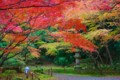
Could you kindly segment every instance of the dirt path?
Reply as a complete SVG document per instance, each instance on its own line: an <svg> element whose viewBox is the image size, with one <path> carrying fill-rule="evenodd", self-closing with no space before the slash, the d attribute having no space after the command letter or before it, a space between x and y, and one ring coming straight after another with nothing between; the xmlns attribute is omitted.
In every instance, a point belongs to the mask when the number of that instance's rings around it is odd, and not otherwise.
<svg viewBox="0 0 120 80"><path fill-rule="evenodd" d="M80 76L74 75L60 74L56 74L55 72L54 76L57 77L57 80L120 80L120 76L112 77L100 77L86 76Z"/></svg>

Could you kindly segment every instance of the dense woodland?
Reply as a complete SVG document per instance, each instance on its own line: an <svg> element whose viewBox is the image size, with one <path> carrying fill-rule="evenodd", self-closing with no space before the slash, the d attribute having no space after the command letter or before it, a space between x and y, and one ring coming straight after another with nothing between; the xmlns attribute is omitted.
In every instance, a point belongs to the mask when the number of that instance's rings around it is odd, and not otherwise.
<svg viewBox="0 0 120 80"><path fill-rule="evenodd" d="M5 67L22 67L26 65L53 65L65 67L65 66L69 67L70 66L74 67L75 63L75 53L79 53L80 55L80 68L83 69L96 69L100 71L115 71L120 73L120 1L118 0L0 0L0 65L1 69Z"/></svg>

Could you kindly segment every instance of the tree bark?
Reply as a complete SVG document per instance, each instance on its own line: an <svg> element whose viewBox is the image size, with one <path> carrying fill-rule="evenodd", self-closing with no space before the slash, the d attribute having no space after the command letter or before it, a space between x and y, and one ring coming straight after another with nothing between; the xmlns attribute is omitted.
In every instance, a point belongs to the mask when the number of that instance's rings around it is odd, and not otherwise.
<svg viewBox="0 0 120 80"><path fill-rule="evenodd" d="M2 61L0 63L0 67L2 67L6 59L2 59Z"/></svg>
<svg viewBox="0 0 120 80"><path fill-rule="evenodd" d="M27 60L27 54L25 52L25 63Z"/></svg>
<svg viewBox="0 0 120 80"><path fill-rule="evenodd" d="M98 51L97 52L97 53L103 65L103 60Z"/></svg>
<svg viewBox="0 0 120 80"><path fill-rule="evenodd" d="M109 50L108 45L105 45L106 49L107 52L110 60L110 64L113 65L113 60Z"/></svg>

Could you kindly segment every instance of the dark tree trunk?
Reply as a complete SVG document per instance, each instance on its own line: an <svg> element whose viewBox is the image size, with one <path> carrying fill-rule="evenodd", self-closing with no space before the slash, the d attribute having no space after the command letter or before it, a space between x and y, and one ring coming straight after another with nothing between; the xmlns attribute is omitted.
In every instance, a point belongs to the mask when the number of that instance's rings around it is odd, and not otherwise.
<svg viewBox="0 0 120 80"><path fill-rule="evenodd" d="M27 60L27 54L25 54L25 63Z"/></svg>
<svg viewBox="0 0 120 80"><path fill-rule="evenodd" d="M0 63L0 67L2 67L6 59L2 59Z"/></svg>
<svg viewBox="0 0 120 80"><path fill-rule="evenodd" d="M96 69L99 70L98 61L96 60L95 59L94 64Z"/></svg>
<svg viewBox="0 0 120 80"><path fill-rule="evenodd" d="M113 62L112 57L109 50L108 45L105 45L106 49L107 52L110 60L110 64L113 65Z"/></svg>
<svg viewBox="0 0 120 80"><path fill-rule="evenodd" d="M103 60L98 51L97 50L98 57L99 55L100 60L102 63L103 65Z"/></svg>

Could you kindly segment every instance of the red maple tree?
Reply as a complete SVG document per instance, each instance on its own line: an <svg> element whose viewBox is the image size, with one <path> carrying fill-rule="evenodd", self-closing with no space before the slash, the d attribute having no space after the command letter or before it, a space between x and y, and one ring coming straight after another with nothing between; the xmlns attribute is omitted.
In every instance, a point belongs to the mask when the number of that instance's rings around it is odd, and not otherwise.
<svg viewBox="0 0 120 80"><path fill-rule="evenodd" d="M88 7L92 7L90 8L93 9L109 10L110 8L109 4L112 2L108 0L105 2L105 0L101 0L100 3L96 0L93 3L93 0L86 1L78 0L0 0L0 37L1 37L0 41L1 41L5 38L9 43L5 48L1 48L2 52L0 55L0 59L1 57L3 61L0 64L1 65L3 64L5 60L9 59L7 57L12 50L16 48L20 44L24 42L27 42L30 33L36 30L41 29L47 28L49 26L53 26L58 25L59 29L62 30L68 30L72 28L73 28L77 31L81 30L86 31L86 28L84 24L82 24L80 18L74 19L75 18L66 19L66 17L63 12L69 8L78 7L78 3L82 3L84 8ZM85 49L85 50L94 51L95 51L96 47L90 42L84 38L84 37L77 33L76 34L65 32L63 38L64 36L65 41L72 43L73 45L74 46ZM11 37L10 41L8 37L7 38L6 36L7 36ZM105 3L102 7L101 4L103 3ZM16 53L13 57L18 54ZM27 31L26 29L25 27L27 27ZM91 5L88 4L92 3L91 4ZM97 7L94 6L98 5L97 6ZM102 8L105 7L107 8Z"/></svg>

